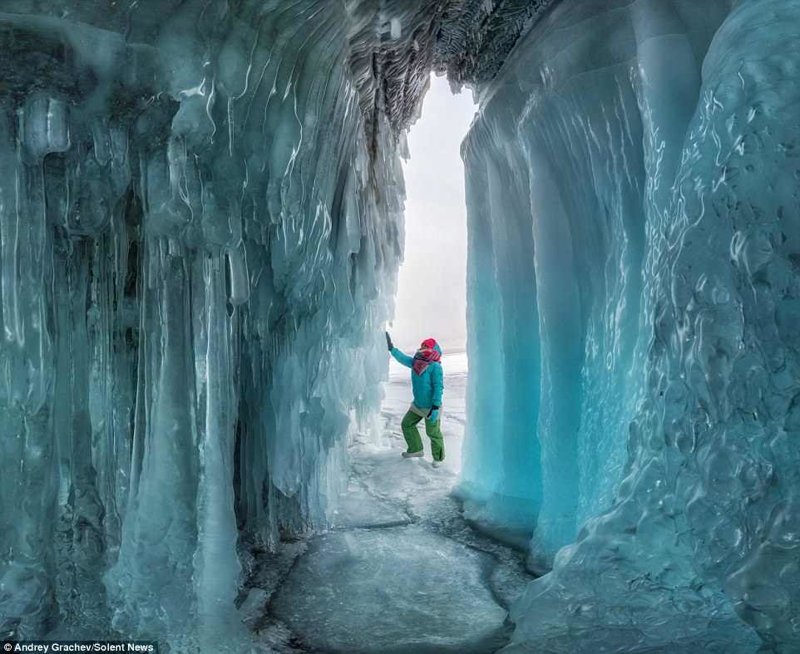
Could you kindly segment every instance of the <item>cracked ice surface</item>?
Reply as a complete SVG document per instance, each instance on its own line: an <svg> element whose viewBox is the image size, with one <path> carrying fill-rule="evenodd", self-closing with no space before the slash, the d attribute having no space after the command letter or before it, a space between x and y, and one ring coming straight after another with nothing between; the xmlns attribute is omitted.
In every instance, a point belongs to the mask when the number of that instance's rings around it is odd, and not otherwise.
<svg viewBox="0 0 800 654"><path fill-rule="evenodd" d="M280 591L272 607L278 617L284 620L311 646L326 651L347 653L378 652L394 653L421 652L490 652L503 642L503 625L507 612L495 602L483 578L488 569L489 558L449 539L414 528L387 528L360 532L336 533L321 538L299 562Z"/></svg>

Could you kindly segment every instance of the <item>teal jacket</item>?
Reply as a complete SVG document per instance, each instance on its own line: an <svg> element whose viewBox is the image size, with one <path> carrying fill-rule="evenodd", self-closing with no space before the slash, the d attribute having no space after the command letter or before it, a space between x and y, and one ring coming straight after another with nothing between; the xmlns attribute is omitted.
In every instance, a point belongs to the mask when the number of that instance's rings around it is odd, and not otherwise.
<svg viewBox="0 0 800 654"><path fill-rule="evenodd" d="M412 370L411 375L412 382L413 402L419 409L427 409L434 405L441 406L443 390L443 370L440 362L431 362L420 376ZM413 357L407 355L398 349L394 347L390 352L395 359L405 367L412 368L413 362ZM441 348L437 345L435 349L441 354Z"/></svg>

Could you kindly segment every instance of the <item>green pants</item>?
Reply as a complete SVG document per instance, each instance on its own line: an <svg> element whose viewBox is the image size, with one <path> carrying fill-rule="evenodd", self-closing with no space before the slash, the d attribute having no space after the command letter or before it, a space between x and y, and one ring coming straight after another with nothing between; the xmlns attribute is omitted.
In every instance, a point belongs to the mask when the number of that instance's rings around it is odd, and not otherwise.
<svg viewBox="0 0 800 654"><path fill-rule="evenodd" d="M405 415L401 423L402 431L408 446L408 452L417 452L423 450L423 445L417 425L422 417L409 410ZM434 423L426 418L425 423L426 432L431 441L432 456L434 461L442 461L444 458L444 441L441 429L441 418Z"/></svg>

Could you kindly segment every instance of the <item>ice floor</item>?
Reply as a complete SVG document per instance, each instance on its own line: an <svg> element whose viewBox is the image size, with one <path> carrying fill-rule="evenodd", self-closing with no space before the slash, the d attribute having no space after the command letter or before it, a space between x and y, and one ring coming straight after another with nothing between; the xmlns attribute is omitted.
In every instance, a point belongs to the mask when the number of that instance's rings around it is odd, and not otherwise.
<svg viewBox="0 0 800 654"><path fill-rule="evenodd" d="M400 454L405 448L399 425L411 397L407 370L398 366L391 369L383 411L388 448L356 443L351 449L352 467L348 490L341 498L331 532L322 536L284 545L279 553L259 555L242 608L264 651L376 653L494 652L506 643L510 632L506 608L531 578L524 568L524 555L473 531L461 517L458 502L449 496L458 476L464 421L464 396L467 372L465 355L445 356L445 411L442 418L446 452L444 467L432 468L428 441L424 459L403 460Z"/></svg>

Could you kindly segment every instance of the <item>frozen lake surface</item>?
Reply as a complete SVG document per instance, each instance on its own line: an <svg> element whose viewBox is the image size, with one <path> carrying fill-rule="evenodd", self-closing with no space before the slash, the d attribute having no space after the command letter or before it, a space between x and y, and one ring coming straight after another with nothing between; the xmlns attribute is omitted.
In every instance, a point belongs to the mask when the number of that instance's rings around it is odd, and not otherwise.
<svg viewBox="0 0 800 654"><path fill-rule="evenodd" d="M357 441L351 448L351 472L347 492L340 497L331 532L300 543L287 544L283 554L264 555L263 565L287 571L281 578L265 573L251 590L251 625L259 638L276 652L352 652L375 653L494 652L506 643L511 630L506 616L509 602L517 597L530 577L524 570L523 555L472 530L465 522L451 492L457 481L464 433L464 398L467 374L466 354L455 354L444 357L445 389L442 419L446 453L443 467L432 468L429 442L423 434L426 457L406 460L399 455L406 448L399 425L410 401L409 371L392 364L382 414L385 435L383 447Z"/></svg>

